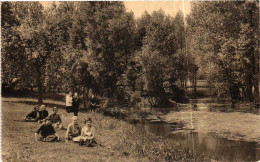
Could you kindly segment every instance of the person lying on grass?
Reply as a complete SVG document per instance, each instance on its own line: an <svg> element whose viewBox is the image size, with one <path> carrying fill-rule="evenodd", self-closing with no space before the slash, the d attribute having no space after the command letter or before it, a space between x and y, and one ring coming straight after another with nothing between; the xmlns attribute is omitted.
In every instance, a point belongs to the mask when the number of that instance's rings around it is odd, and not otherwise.
<svg viewBox="0 0 260 162"><path fill-rule="evenodd" d="M45 105L41 105L40 108L39 113L39 117L37 119L40 124L48 115L48 111L46 110L46 106Z"/></svg>
<svg viewBox="0 0 260 162"><path fill-rule="evenodd" d="M68 142L70 140L74 140L72 139L81 135L81 127L78 123L78 119L76 115L75 117L74 115L72 123L68 125L67 131L65 136L65 140L67 140L64 142Z"/></svg>
<svg viewBox="0 0 260 162"><path fill-rule="evenodd" d="M24 119L24 121L29 122L33 122L37 121L38 114L39 108L39 106L35 106L33 111L28 114Z"/></svg>
<svg viewBox="0 0 260 162"><path fill-rule="evenodd" d="M58 139L60 139L58 135L54 129L53 127L50 119L46 119L44 123L39 127L35 133L35 141L50 142L55 142L60 140ZM37 136L40 134L41 134L41 137Z"/></svg>
<svg viewBox="0 0 260 162"><path fill-rule="evenodd" d="M61 123L61 118L59 114L56 112L58 112L58 108L57 107L53 107L53 113L52 113L45 119L50 119L53 124L54 128L61 129L63 129L63 127Z"/></svg>
<svg viewBox="0 0 260 162"><path fill-rule="evenodd" d="M88 118L85 122L86 126L83 127L81 132L81 136L73 138L74 143L75 142L79 142L79 144L80 146L86 144L84 145L91 146L93 145L91 144L97 144L97 142L95 140L95 129L92 125L92 121L91 118Z"/></svg>

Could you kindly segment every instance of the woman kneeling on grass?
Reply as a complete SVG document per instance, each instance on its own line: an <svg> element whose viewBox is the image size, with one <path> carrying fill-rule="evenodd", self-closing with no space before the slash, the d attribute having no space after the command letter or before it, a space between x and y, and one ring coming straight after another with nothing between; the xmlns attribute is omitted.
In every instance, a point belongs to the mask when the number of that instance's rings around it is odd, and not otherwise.
<svg viewBox="0 0 260 162"><path fill-rule="evenodd" d="M92 121L91 118L88 118L85 122L86 126L83 127L81 132L81 136L73 138L74 143L75 142L79 142L80 147L81 146L83 145L92 146L92 144L97 144L97 142L95 140L95 135L94 137L95 132L95 128L91 125Z"/></svg>
<svg viewBox="0 0 260 162"><path fill-rule="evenodd" d="M67 141L72 140L77 137L81 135L81 127L78 123L78 119L77 116L75 116L73 117L73 121L72 123L68 125L67 131L65 136L65 140L67 140L64 142L69 142Z"/></svg>
<svg viewBox="0 0 260 162"><path fill-rule="evenodd" d="M35 141L50 142L55 142L60 140L58 139L60 139L58 135L54 129L53 127L50 119L46 119L46 120L39 128L35 133ZM41 134L41 137L38 137L39 134Z"/></svg>

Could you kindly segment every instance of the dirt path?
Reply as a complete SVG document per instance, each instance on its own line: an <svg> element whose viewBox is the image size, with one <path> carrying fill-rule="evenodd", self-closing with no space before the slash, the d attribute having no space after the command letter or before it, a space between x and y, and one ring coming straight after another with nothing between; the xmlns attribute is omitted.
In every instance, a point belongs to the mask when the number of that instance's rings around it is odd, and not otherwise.
<svg viewBox="0 0 260 162"><path fill-rule="evenodd" d="M250 142L260 142L260 115L255 115L255 114L235 112L229 113L218 112L198 111L187 111L183 112L172 112L162 117L166 121L170 123L175 122L184 121L187 125L188 128L194 128L196 132L205 133L213 133L220 137L226 138L232 140L240 140Z"/></svg>

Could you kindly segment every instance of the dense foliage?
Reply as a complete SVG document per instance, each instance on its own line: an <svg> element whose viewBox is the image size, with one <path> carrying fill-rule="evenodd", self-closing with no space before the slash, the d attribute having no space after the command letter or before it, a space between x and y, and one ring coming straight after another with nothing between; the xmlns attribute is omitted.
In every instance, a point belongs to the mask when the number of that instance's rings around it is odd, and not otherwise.
<svg viewBox="0 0 260 162"><path fill-rule="evenodd" d="M233 100L240 99L254 101L258 97L259 59L259 3L252 1L241 2L195 2L186 23L183 13L179 11L175 17L167 15L161 10L143 14L141 18L135 19L133 13L126 11L123 2L53 2L50 7L44 8L40 2L3 2L1 6L2 12L2 48L2 85L11 85L17 77L24 87L37 88L39 93L38 101L42 103L42 95L45 91L64 92L71 90L80 92L84 98L84 107L88 99L89 93L93 93L110 98L114 98L122 102L127 102L134 106L141 102L147 102L151 107L169 105L169 99L179 102L186 102L185 87L187 80L195 82L197 74L208 79L217 95L228 94Z"/></svg>
<svg viewBox="0 0 260 162"><path fill-rule="evenodd" d="M259 18L259 2L255 1L246 1L232 2L227 1L223 2L204 2L194 3L188 21L191 36L190 37L192 44L190 47L197 60L197 64L200 68L200 71L204 73L209 82L214 86L213 92L219 96L226 94L230 96L232 100L239 100L256 101L259 97Z"/></svg>

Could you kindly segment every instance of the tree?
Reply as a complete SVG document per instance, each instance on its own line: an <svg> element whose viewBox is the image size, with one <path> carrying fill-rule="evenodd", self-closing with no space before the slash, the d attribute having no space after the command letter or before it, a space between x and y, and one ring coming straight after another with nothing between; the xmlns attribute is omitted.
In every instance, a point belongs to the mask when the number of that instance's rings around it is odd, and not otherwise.
<svg viewBox="0 0 260 162"><path fill-rule="evenodd" d="M111 97L117 89L116 85L119 78L123 73L128 65L129 59L133 52L134 48L134 23L133 14L125 11L124 5L120 2L93 2L88 4L91 6L92 10L90 10L91 14L89 18L88 23L85 30L88 35L86 39L87 53L87 61L90 73L95 79L103 90Z"/></svg>
<svg viewBox="0 0 260 162"><path fill-rule="evenodd" d="M38 103L43 103L42 96L44 90L43 85L45 79L46 69L46 65L49 59L52 55L55 48L52 37L51 33L48 29L46 22L46 16L44 13L42 5L38 2L18 2L16 8L17 14L20 19L21 23L20 27L18 28L22 41L26 48L25 52L27 60L26 60L28 67L27 71L28 71L25 75L30 78L34 81L35 79L38 89Z"/></svg>
<svg viewBox="0 0 260 162"><path fill-rule="evenodd" d="M254 1L248 1L244 2L240 1L241 2L199 2L193 4L192 11L188 23L192 34L191 39L191 51L195 53L197 57L196 61L201 70L205 72L208 80L215 86L218 94L229 94L232 100L237 100L242 97L244 99L248 101L253 101L254 99L252 92L252 87L258 90L258 72L256 67L259 63L256 58L258 58L257 54L258 46L256 33L259 33L259 3ZM243 96L237 95L239 91L243 91L245 93ZM258 97L258 91L254 94Z"/></svg>
<svg viewBox="0 0 260 162"><path fill-rule="evenodd" d="M136 92L140 92L149 102L152 107L159 106L166 106L168 103L168 97L174 100L178 99L179 103L183 99L178 98L176 94L178 93L179 89L176 84L178 78L185 78L187 76L185 66L184 64L186 60L184 42L184 26L183 19L180 19L181 13L175 18L168 16L161 10L152 13L151 15L145 12L140 19L137 20L137 46L137 51L131 60L131 64L123 76L121 83L124 85L127 94L130 94L130 98L136 98ZM181 33L182 37L178 38Z"/></svg>
<svg viewBox="0 0 260 162"><path fill-rule="evenodd" d="M1 19L2 23L1 24L2 32L1 39L2 45L1 49L2 71L2 82L5 84L11 84L11 83L14 78L18 78L22 79L23 77L24 70L22 69L25 69L26 65L25 61L26 61L24 44L22 44L21 38L17 29L18 28L20 24L19 19L17 19L13 9L15 4L14 2L3 2L1 6L2 14Z"/></svg>

